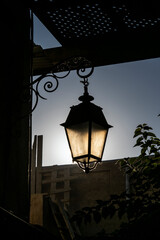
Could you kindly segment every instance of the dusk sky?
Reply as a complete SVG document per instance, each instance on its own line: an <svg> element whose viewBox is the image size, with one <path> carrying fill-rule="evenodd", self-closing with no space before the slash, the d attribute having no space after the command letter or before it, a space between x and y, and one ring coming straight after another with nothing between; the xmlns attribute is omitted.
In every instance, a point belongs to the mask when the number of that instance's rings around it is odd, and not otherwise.
<svg viewBox="0 0 160 240"><path fill-rule="evenodd" d="M135 143L135 139L133 139L134 131L137 125L141 123L146 123L153 128L154 133L160 138L160 117L156 117L160 112L160 58L155 58L155 59L132 62L128 63L118 64L101 67L96 67L93 74L89 79L89 91L90 95L94 96L94 103L97 105L102 107L107 120L110 125L114 126L109 132L102 160L109 160L137 156L139 153L140 149L132 147ZM60 80L58 89L52 93L44 93L43 96L47 98L47 101L43 100L40 100L37 107L33 113L33 135L43 135L44 140L43 155L43 165L48 165L71 164L72 160L67 141L64 129L60 124L65 121L69 112L70 106L79 104L78 97L83 94L83 87L75 71L72 71L68 77ZM34 17L34 40L35 44L41 45L43 49L48 48L59 47L60 45L55 39L36 17Z"/></svg>

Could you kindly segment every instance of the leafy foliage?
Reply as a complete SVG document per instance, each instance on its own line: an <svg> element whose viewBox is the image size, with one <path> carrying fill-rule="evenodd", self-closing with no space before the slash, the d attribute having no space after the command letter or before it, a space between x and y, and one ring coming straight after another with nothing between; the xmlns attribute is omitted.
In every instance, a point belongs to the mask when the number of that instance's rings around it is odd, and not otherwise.
<svg viewBox="0 0 160 240"><path fill-rule="evenodd" d="M137 126L134 134L134 138L137 138L134 147L139 147L141 151L140 150L140 155L136 158L126 158L118 161L117 164L119 164L121 170L123 170L129 176L130 188L125 191L119 195L112 195L108 201L97 200L97 206L84 208L73 216L72 221L76 221L79 223L83 221L87 224L91 222L93 218L97 224L100 222L102 218L106 219L108 217L112 218L117 212L119 219L125 217L128 224L132 224L138 221L144 217L150 215L150 213L160 208L160 144L160 140L152 131L151 127L144 123Z"/></svg>

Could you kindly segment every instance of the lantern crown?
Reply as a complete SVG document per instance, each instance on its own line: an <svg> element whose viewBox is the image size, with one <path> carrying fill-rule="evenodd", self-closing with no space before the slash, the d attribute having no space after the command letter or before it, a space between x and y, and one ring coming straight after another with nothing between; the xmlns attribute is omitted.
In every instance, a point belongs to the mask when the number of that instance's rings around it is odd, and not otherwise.
<svg viewBox="0 0 160 240"><path fill-rule="evenodd" d="M83 101L83 102L75 106L72 106L68 116L65 122L66 123L60 124L65 127L69 127L71 125L77 124L88 121L91 121L101 125L101 126L109 128L112 127L112 126L108 124L102 111L102 108L94 104L89 101Z"/></svg>

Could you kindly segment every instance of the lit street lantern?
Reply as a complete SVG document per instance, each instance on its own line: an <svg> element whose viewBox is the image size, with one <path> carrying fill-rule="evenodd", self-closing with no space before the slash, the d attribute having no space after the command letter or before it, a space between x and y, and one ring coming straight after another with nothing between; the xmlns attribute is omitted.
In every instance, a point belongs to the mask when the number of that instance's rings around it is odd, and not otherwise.
<svg viewBox="0 0 160 240"><path fill-rule="evenodd" d="M108 124L102 111L102 108L90 102L95 99L88 94L88 82L84 81L84 95L78 98L83 102L75 106L72 106L68 116L65 123L61 124L65 129L73 161L77 162L80 168L82 168L87 174L91 170L96 168L97 164L101 161L104 150L105 144L109 130L112 126Z"/></svg>

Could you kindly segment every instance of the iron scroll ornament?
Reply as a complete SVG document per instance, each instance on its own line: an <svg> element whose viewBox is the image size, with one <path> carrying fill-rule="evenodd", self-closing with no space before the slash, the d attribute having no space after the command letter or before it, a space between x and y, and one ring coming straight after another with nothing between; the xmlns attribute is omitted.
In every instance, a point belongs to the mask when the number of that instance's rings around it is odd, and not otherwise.
<svg viewBox="0 0 160 240"><path fill-rule="evenodd" d="M34 96L34 103L32 103L32 108L30 112L30 114L35 110L38 104L39 100L40 99L47 100L40 92L40 84L41 84L44 91L48 93L50 93L55 92L59 85L59 80L65 78L70 74L71 70L76 69L77 75L84 81L80 81L85 85L88 86L88 77L91 76L94 70L94 67L93 67L91 62L84 57L75 57L66 60L62 63L58 64L54 67L50 73L44 74L43 74L29 84L29 89L31 93L31 99L33 99L33 94ZM64 75L60 76L56 74L60 72L64 72ZM46 79L49 78L49 80L45 81L44 81ZM45 84L42 84L42 82L43 80Z"/></svg>

